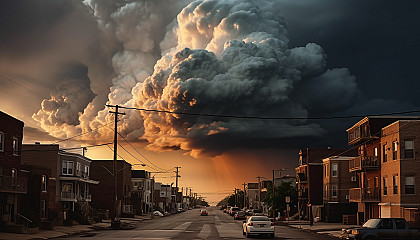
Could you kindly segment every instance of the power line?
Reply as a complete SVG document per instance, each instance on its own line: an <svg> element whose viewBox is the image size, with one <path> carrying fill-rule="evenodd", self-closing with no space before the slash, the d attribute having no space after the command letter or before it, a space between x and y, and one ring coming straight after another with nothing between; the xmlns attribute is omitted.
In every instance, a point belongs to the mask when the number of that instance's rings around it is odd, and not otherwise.
<svg viewBox="0 0 420 240"><path fill-rule="evenodd" d="M150 109L130 107L118 106L121 108L132 110L136 110L148 112L153 112L173 114L193 116L211 117L226 118L254 119L263 120L325 120L340 119L355 118L359 118L366 117L366 115L357 115L339 116L335 116L327 117L329 116L317 117L261 117L257 116L223 115L217 114L195 113L177 112L173 111L163 110ZM419 113L420 110L413 110L409 111L396 112L377 114L372 116L388 116L405 114L414 113Z"/></svg>
<svg viewBox="0 0 420 240"><path fill-rule="evenodd" d="M27 87L21 84L10 78L5 76L2 74L0 74L0 78L1 77L14 83L17 85L19 85L19 86L24 88L29 91L44 99L48 99L48 98Z"/></svg>
<svg viewBox="0 0 420 240"><path fill-rule="evenodd" d="M136 149L133 145L118 132L118 134L122 137L124 141L128 143L133 149L147 161L158 169L153 169L159 171L161 171L162 170L168 172L172 169L174 168L168 169L164 169L156 165L147 158ZM159 168L160 170L158 170Z"/></svg>

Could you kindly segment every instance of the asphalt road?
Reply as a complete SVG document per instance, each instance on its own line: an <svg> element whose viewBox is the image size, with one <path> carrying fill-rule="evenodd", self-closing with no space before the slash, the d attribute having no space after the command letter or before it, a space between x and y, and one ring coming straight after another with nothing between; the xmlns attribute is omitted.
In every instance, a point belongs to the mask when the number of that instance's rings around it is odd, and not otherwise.
<svg viewBox="0 0 420 240"><path fill-rule="evenodd" d="M158 217L138 223L136 228L131 230L108 230L96 232L95 236L91 234L86 236L80 235L60 239L90 239L94 240L111 239L121 240L124 239L181 239L185 240L200 239L243 239L246 237L242 235L242 220L233 220L233 218L214 207L207 208L210 216L199 216L200 209L194 209L182 213L164 217ZM318 234L290 228L286 226L275 226L275 239L317 239L335 240L335 238ZM254 239L266 239L262 237L254 237Z"/></svg>

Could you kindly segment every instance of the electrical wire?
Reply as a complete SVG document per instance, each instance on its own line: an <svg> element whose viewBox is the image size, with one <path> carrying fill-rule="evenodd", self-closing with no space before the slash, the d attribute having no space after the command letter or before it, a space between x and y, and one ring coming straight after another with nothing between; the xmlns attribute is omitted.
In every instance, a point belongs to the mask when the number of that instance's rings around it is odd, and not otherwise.
<svg viewBox="0 0 420 240"><path fill-rule="evenodd" d="M159 171L160 171L164 170L162 171L168 172L172 170L173 168L168 169L164 169L156 165L147 158L136 149L133 145L118 132L117 132L120 137L126 142L140 155L147 161L158 169L153 169ZM159 169L161 170L158 170Z"/></svg>
<svg viewBox="0 0 420 240"><path fill-rule="evenodd" d="M12 82L21 87L24 88L29 91L35 94L43 99L48 99L48 98L29 88L21 84L10 78L5 76L2 74L0 74L0 78L1 77Z"/></svg>
<svg viewBox="0 0 420 240"><path fill-rule="evenodd" d="M163 110L150 109L130 107L119 106L117 107L132 110L137 110L147 112L153 112L173 114L193 116L211 117L224 118L234 118L247 119L270 120L327 120L338 119L359 118L366 117L366 115L357 115L339 116L335 116L327 117L329 116L317 117L261 117L257 116L223 115L217 114L195 113L177 112L173 111ZM388 113L376 114L373 116L388 116L405 114L414 113L419 113L420 110L413 110L409 111L394 112ZM114 106L109 106L112 107Z"/></svg>

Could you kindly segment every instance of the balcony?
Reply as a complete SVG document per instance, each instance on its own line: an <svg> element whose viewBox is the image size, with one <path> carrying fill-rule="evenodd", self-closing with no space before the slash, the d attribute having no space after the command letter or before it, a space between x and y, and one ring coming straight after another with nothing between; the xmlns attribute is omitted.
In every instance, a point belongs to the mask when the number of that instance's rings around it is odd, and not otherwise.
<svg viewBox="0 0 420 240"><path fill-rule="evenodd" d="M349 201L352 202L380 202L380 191L378 187L376 188L353 188L349 189Z"/></svg>
<svg viewBox="0 0 420 240"><path fill-rule="evenodd" d="M301 199L308 199L308 191L307 188L304 192L304 190L299 190L298 193L298 198Z"/></svg>
<svg viewBox="0 0 420 240"><path fill-rule="evenodd" d="M24 194L27 193L27 179L23 178L17 178L10 176L0 176L0 192L7 192L20 193Z"/></svg>
<svg viewBox="0 0 420 240"><path fill-rule="evenodd" d="M82 194L81 196L77 196L78 201L82 201L91 202L91 194Z"/></svg>
<svg viewBox="0 0 420 240"><path fill-rule="evenodd" d="M306 172L301 172L299 173L298 174L298 182L301 183L307 183L307 176Z"/></svg>
<svg viewBox="0 0 420 240"><path fill-rule="evenodd" d="M76 201L76 198L74 193L73 192L69 192L65 191L66 192L61 192L61 201Z"/></svg>
<svg viewBox="0 0 420 240"><path fill-rule="evenodd" d="M357 171L363 171L376 170L380 168L380 161L379 157L373 156L360 156L350 159L349 164L349 170L350 172Z"/></svg>

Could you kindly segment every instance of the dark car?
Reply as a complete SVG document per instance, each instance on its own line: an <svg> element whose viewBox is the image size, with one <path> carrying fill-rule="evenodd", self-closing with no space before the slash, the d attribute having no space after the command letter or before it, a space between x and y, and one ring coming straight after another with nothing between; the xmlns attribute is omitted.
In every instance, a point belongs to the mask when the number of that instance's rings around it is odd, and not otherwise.
<svg viewBox="0 0 420 240"><path fill-rule="evenodd" d="M234 215L234 219L237 220L245 220L247 215L246 214L244 211L239 211Z"/></svg>

